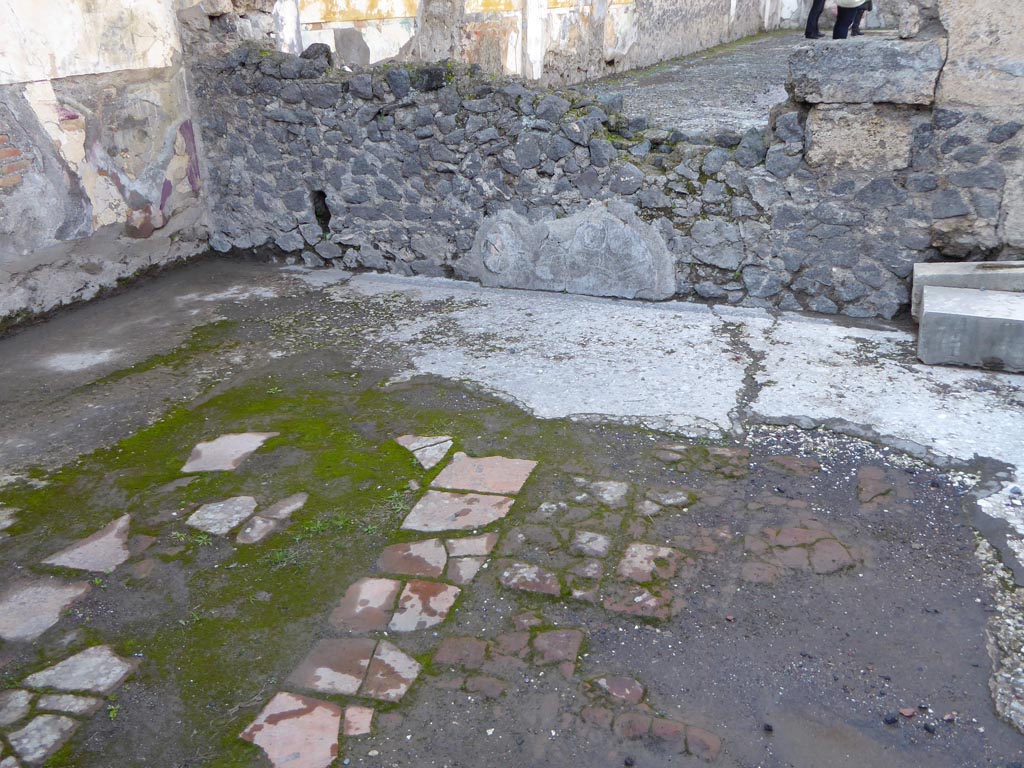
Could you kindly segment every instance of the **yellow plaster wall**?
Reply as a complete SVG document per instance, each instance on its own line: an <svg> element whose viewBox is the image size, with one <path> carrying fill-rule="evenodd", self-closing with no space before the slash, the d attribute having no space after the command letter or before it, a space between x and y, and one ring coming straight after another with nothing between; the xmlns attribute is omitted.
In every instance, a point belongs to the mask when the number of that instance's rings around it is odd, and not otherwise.
<svg viewBox="0 0 1024 768"><path fill-rule="evenodd" d="M304 24L348 22L411 18L417 17L419 7L418 0L300 0L300 21Z"/></svg>
<svg viewBox="0 0 1024 768"><path fill-rule="evenodd" d="M521 0L466 0L465 5L465 13L501 13L516 12L521 10Z"/></svg>

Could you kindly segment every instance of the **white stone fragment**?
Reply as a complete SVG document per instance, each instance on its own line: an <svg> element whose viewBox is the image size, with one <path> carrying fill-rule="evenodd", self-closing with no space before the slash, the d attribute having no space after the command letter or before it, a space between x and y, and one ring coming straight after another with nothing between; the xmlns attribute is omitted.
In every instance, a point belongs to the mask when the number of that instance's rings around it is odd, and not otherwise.
<svg viewBox="0 0 1024 768"><path fill-rule="evenodd" d="M23 728L8 734L8 740L20 758L26 762L33 764L41 763L60 748L78 726L77 721L61 715L39 715L32 720Z"/></svg>
<svg viewBox="0 0 1024 768"><path fill-rule="evenodd" d="M218 535L225 535L253 514L257 505L256 500L249 496L231 497L223 501L206 504L202 506L187 519L186 523L194 528Z"/></svg>
<svg viewBox="0 0 1024 768"><path fill-rule="evenodd" d="M96 533L43 560L43 564L93 572L110 573L128 558L130 554L127 545L131 516L126 514L112 522Z"/></svg>
<svg viewBox="0 0 1024 768"><path fill-rule="evenodd" d="M258 449L269 439L278 435L277 431L266 433L248 433L226 434L208 442L201 442L195 446L188 460L181 471L186 473L209 471L228 471L236 469L245 459Z"/></svg>
<svg viewBox="0 0 1024 768"><path fill-rule="evenodd" d="M108 694L112 692L125 680L135 667L138 662L127 661L116 655L109 646L94 646L42 671L29 676L23 681L25 685L32 688L53 689L63 691L87 691L95 693Z"/></svg>

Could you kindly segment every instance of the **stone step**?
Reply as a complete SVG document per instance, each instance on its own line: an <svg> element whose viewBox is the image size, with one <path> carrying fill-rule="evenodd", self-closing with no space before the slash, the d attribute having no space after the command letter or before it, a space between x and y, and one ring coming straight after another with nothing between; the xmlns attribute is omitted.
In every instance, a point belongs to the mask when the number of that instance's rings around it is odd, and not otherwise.
<svg viewBox="0 0 1024 768"><path fill-rule="evenodd" d="M926 285L1002 291L1024 292L1024 261L1002 261L1000 262L959 262L919 263L914 265L911 313L914 319L919 319L921 307L921 292Z"/></svg>
<svg viewBox="0 0 1024 768"><path fill-rule="evenodd" d="M1024 373L1024 293L926 285L923 288L918 344L918 358L926 364L953 364Z"/></svg>

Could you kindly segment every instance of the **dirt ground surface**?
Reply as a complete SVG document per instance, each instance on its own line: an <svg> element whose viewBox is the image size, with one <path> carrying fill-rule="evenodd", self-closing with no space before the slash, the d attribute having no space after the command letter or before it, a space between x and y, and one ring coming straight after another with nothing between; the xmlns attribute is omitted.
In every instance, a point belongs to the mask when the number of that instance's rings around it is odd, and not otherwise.
<svg viewBox="0 0 1024 768"><path fill-rule="evenodd" d="M655 305L492 290L449 283L220 260L194 263L0 339L0 526L0 766L536 766L556 764L611 766L1015 766L1024 761L1024 739L1011 723L1021 695L1020 606L1013 573L1024 379L1013 375L920 367L905 329L667 303ZM255 516L225 532L196 526L201 505L249 497L271 532L254 543ZM403 593L358 627L345 597L366 578ZM183 471L193 460L213 461L215 437L257 433L234 469ZM466 509L430 528L431 501L454 493ZM26 585L78 590L74 597L50 598L12 599ZM460 528L459 515L496 502L506 515ZM1000 508L1008 514L985 515L975 499L996 490ZM36 674L68 658L79 666L45 678ZM360 653L388 662L350 672ZM109 648L102 664L81 663L95 648ZM273 516L299 494L309 495L294 512ZM102 530L102 542L59 555ZM471 462L470 457L502 457L523 462Z"/></svg>

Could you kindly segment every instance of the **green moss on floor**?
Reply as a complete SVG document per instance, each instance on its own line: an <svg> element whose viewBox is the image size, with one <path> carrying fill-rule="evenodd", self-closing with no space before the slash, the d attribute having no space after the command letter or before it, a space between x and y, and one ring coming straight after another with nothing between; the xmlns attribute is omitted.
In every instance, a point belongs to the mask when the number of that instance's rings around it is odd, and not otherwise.
<svg viewBox="0 0 1024 768"><path fill-rule="evenodd" d="M121 754L136 755L141 766L169 749L176 763L230 768L260 764L260 750L237 738L317 639L329 634L325 618L352 581L373 571L375 558L386 544L423 536L399 531L399 525L419 495L409 483L425 488L443 466L426 471L392 438L405 433L453 436L456 448L477 456L498 454L539 461L538 469L520 493L513 513L546 501L552 479L564 472L595 474L588 458L597 446L594 430L566 421L540 421L509 405L469 393L459 385L427 380L384 388L373 378L346 369L311 375L300 371L258 375L198 402L173 408L148 428L54 472L32 471L30 481L0 490L0 502L23 509L16 526L19 562L34 563L127 512L133 516L132 533L157 537L151 548L134 559L153 558L159 562L149 578L134 578L125 565L103 579L60 626L77 631L67 648L23 656L7 671L13 679L90 645L109 642L122 654L141 659L139 670L119 696L114 717L95 716L47 765L51 766L104 767ZM184 521L196 506L236 495L253 495L261 508L301 491L310 498L288 527L254 546L236 546L233 537L208 536L189 528ZM185 485L181 469L194 445L227 432L279 432L234 472L197 473ZM175 365L193 352L231 343L233 326L215 324L201 328L180 349L105 380L113 385L142 366ZM430 653L415 657L430 671Z"/></svg>
<svg viewBox="0 0 1024 768"><path fill-rule="evenodd" d="M114 383L133 375L165 366L178 369L190 362L198 355L222 347L226 349L233 345L228 341L237 323L227 320L220 320L194 328L187 339L170 352L153 355L132 366L112 372L90 383L87 387L94 387Z"/></svg>
<svg viewBox="0 0 1024 768"><path fill-rule="evenodd" d="M130 690L118 701L115 718L95 717L85 728L104 731L103 739L75 738L47 764L51 766L94 766L106 764L114 749L142 752L153 749L140 725L147 696L163 698L181 722L179 734L191 734L188 750L203 766L248 766L257 762L258 750L237 737L325 629L326 615L350 583L369 572L382 546L405 537L397 528L417 496L408 491L410 479L424 487L441 468L426 473L392 437L407 432L464 436L506 454L555 462L564 448L568 425L536 422L512 407L498 405L461 412L444 404L448 396L465 397L459 390L441 391L439 407L422 407L416 387L387 392L375 385L359 385L358 376L334 374L311 383L272 377L257 378L197 405L174 408L150 427L53 473L31 472L33 481L3 489L0 501L24 510L16 527L22 561L35 562L126 512L133 514L132 534L145 533L158 538L146 556L158 557L162 564L149 579L133 579L123 567L93 588L69 652L101 642L110 643L121 653L143 659ZM262 507L302 490L311 496L288 528L253 546L236 546L231 537L208 537L187 527L183 521L196 505L236 495L254 495ZM180 470L194 445L225 432L279 431L235 472L198 473L186 486ZM104 616L103 605L141 599L159 604L139 615ZM196 335L186 349L196 348L231 328L221 325ZM16 675L45 663L39 654L26 661ZM150 364L170 364L186 355L179 350Z"/></svg>

